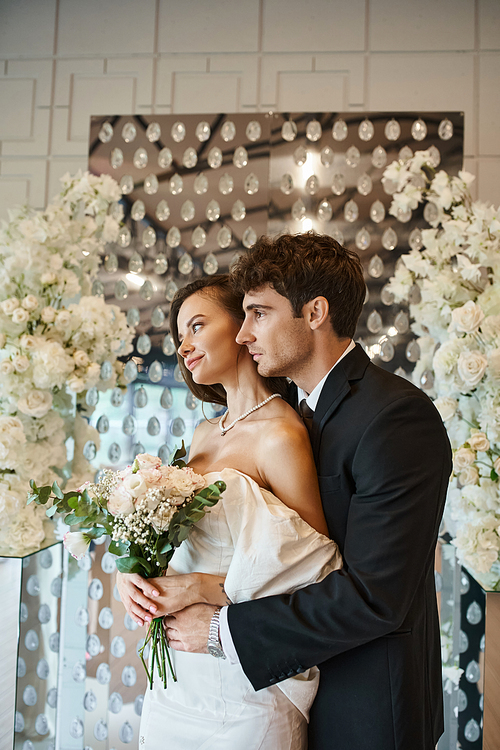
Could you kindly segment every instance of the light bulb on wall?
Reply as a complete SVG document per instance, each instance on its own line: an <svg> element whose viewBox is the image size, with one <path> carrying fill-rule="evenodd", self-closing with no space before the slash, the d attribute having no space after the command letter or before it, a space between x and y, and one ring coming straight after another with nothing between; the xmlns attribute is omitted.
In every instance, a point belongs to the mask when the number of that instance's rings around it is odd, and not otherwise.
<svg viewBox="0 0 500 750"><path fill-rule="evenodd" d="M307 232L313 229L312 219L306 218L302 220L302 228L303 232Z"/></svg>

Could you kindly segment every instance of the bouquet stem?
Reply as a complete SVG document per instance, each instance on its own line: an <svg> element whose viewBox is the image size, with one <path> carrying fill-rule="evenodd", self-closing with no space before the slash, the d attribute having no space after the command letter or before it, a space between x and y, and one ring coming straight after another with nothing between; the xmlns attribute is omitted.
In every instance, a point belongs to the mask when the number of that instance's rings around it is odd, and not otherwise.
<svg viewBox="0 0 500 750"><path fill-rule="evenodd" d="M153 686L154 672L155 666L165 689L167 686L167 676L166 661L172 677L175 683L177 680L170 657L168 643L163 626L163 618L160 617L155 619L150 623L146 637L143 645L139 651L139 654L147 675L150 690ZM147 644L151 644L151 672L148 668L144 654Z"/></svg>

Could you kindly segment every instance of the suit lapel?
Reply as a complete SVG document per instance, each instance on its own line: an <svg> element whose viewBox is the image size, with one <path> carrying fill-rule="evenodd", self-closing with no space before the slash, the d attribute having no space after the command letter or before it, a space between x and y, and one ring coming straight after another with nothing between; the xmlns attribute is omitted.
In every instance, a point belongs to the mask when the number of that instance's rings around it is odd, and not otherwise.
<svg viewBox="0 0 500 750"><path fill-rule="evenodd" d="M314 455L318 456L322 431L328 420L351 390L350 382L362 378L370 361L358 343L356 347L335 366L324 384L314 415L311 433L311 439Z"/></svg>

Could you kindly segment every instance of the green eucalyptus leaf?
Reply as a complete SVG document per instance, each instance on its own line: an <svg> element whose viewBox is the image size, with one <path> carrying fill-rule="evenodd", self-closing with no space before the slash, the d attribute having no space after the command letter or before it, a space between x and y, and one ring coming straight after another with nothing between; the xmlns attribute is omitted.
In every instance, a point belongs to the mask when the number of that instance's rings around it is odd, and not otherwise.
<svg viewBox="0 0 500 750"><path fill-rule="evenodd" d="M141 575L148 574L149 572L146 566L150 567L147 562L141 558L137 557L123 557L116 560L116 565L118 570L123 573L137 573Z"/></svg>
<svg viewBox="0 0 500 750"><path fill-rule="evenodd" d="M46 504L51 494L52 488L49 486L44 486L44 487L38 489L39 498L38 502L42 504Z"/></svg>
<svg viewBox="0 0 500 750"><path fill-rule="evenodd" d="M107 533L106 529L98 526L94 526L94 527L85 532L88 537L92 539L94 539L99 538L103 536Z"/></svg>
<svg viewBox="0 0 500 750"><path fill-rule="evenodd" d="M56 497L60 500L64 500L64 495L62 491L56 481L54 481L52 485L52 491Z"/></svg>
<svg viewBox="0 0 500 750"><path fill-rule="evenodd" d="M52 506L46 510L46 516L50 518L54 516L57 511L58 510L56 505L54 505Z"/></svg>
<svg viewBox="0 0 500 750"><path fill-rule="evenodd" d="M110 544L108 550L111 553L115 555L122 556L129 550L130 544L129 542L124 542L112 540Z"/></svg>
<svg viewBox="0 0 500 750"><path fill-rule="evenodd" d="M82 519L78 517L76 517L72 512L65 517L64 522L68 525L74 525L82 523Z"/></svg>

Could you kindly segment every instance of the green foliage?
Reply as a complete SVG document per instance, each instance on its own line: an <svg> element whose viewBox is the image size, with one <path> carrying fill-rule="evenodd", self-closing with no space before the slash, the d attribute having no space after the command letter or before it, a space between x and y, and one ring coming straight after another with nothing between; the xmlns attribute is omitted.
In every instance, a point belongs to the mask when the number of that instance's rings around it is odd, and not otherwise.
<svg viewBox="0 0 500 750"><path fill-rule="evenodd" d="M170 465L175 466L179 468L184 468L187 464L183 459L187 454L185 447L184 441L182 441L181 448L177 449L174 454L171 461L170 460Z"/></svg>
<svg viewBox="0 0 500 750"><path fill-rule="evenodd" d="M197 493L187 505L176 511L167 530L150 540L151 552L147 553L151 560L146 559L146 554L142 546L133 542L110 541L109 552L120 557L116 562L118 570L124 573L137 573L147 578L166 570L176 548L187 538L192 527L202 519L208 509L216 504L226 487L225 482L217 481ZM39 487L32 479L30 483L31 492L28 497L28 503L34 502L39 505L46 505L51 501L45 513L50 518L60 513L67 525L82 529L89 539L96 539L107 534L111 535L113 530L113 517L107 510L105 501L101 498L93 499L85 488L82 492L72 491L64 493L56 481L50 486ZM181 447L174 453L171 464L181 469L186 466L184 459L186 452L184 441ZM138 469L137 461L134 461L134 470Z"/></svg>

